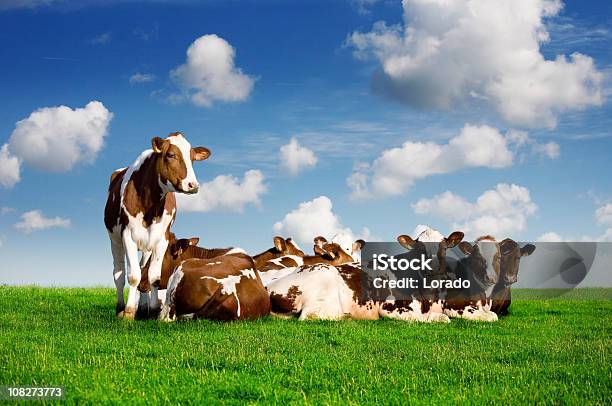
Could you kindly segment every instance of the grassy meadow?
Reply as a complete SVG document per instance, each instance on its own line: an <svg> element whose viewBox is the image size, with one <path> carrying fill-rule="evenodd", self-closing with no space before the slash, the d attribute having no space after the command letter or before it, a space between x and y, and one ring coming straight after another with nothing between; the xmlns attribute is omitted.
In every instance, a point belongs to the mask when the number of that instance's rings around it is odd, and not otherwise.
<svg viewBox="0 0 612 406"><path fill-rule="evenodd" d="M68 403L110 403L122 400L132 403L180 402L184 404L302 403L325 404L471 403L556 404L611 404L612 397L612 289L577 290L561 297L537 298L541 294L531 291L514 291L510 316L491 324L454 320L449 324L419 324L388 320L373 321L305 322L267 318L253 322L216 323L202 320L167 324L150 321L124 321L116 319L114 313L114 290L105 288L49 288L0 286L0 385L65 386Z"/></svg>

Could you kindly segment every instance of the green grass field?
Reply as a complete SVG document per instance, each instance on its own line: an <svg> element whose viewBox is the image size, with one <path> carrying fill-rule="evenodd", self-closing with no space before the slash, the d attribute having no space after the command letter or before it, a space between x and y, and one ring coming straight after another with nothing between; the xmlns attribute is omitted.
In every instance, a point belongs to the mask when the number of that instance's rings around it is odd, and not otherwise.
<svg viewBox="0 0 612 406"><path fill-rule="evenodd" d="M20 287L0 287L0 385L64 385L69 403L105 403L122 400L133 402L230 403L303 403L328 404L473 402L612 404L612 290L585 290L573 292L565 298L533 300L538 294L530 291L515 292L510 316L491 324L455 320L450 324L416 324L389 320L371 321L305 322L268 318L253 322L218 323L205 321L165 324L154 321L119 321L114 316L114 290L105 288L83 289Z"/></svg>

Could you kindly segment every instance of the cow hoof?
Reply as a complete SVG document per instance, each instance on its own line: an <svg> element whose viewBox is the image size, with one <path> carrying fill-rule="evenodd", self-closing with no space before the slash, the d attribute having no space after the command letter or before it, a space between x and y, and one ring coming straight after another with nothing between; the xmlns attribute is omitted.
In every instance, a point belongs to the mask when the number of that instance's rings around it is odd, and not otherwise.
<svg viewBox="0 0 612 406"><path fill-rule="evenodd" d="M126 320L134 320L136 315L136 313L135 309L126 309L118 314L118 318L120 318Z"/></svg>

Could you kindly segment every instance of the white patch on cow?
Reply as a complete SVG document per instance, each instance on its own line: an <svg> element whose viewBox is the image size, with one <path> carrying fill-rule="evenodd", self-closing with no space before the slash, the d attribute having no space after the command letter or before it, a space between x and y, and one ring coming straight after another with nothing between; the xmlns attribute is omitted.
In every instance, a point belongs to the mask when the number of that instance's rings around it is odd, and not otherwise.
<svg viewBox="0 0 612 406"><path fill-rule="evenodd" d="M195 185L199 185L194 171L192 162L191 157L191 146L189 142L185 139L183 135L179 133L179 134L167 138L170 142L172 144L178 147L181 152L187 171L187 176L181 182L181 187L182 191L190 191L192 188L188 186L190 182Z"/></svg>
<svg viewBox="0 0 612 406"><path fill-rule="evenodd" d="M494 263L494 259L496 255L499 251L499 247L497 242L493 239L486 238L481 240L477 242L477 245L481 254L485 260L487 268L486 271L487 276L493 281L496 281L498 276L495 270Z"/></svg>
<svg viewBox="0 0 612 406"><path fill-rule="evenodd" d="M497 314L490 310L492 303L488 300L484 305L479 301L474 305L469 305L465 307L461 313L455 310L451 309L445 309L444 311L447 316L454 318L462 318L467 320L476 321L493 322L498 320Z"/></svg>
<svg viewBox="0 0 612 406"><path fill-rule="evenodd" d="M278 266L283 266L282 262L286 259L291 259L296 262L296 266L300 266L303 265L303 258L299 256L293 255L287 255L277 258L275 258L271 259L267 262Z"/></svg>
<svg viewBox="0 0 612 406"><path fill-rule="evenodd" d="M234 295L237 303L237 316L240 317L241 311L241 307L239 298L237 294L237 286L240 282L241 278L244 276L248 278L255 279L257 278L257 276L254 269L250 268L241 270L239 275L229 275L224 278L220 279L214 277L208 276L204 276L199 279L210 279L215 281L220 284L222 288L221 293L228 295Z"/></svg>
<svg viewBox="0 0 612 406"><path fill-rule="evenodd" d="M241 254L243 254L248 255L244 249L238 247L234 247L236 248L233 248L223 255Z"/></svg>
<svg viewBox="0 0 612 406"><path fill-rule="evenodd" d="M260 278L264 287L266 287L276 281L294 272L298 267L286 267L279 269L271 269L263 272L259 272Z"/></svg>
<svg viewBox="0 0 612 406"><path fill-rule="evenodd" d="M166 298L163 303L159 317L159 320L168 322L176 320L176 313L170 318L170 313L171 309L174 305L175 301L175 296L176 290L178 286L184 275L182 269L182 262L174 272L169 279L167 286L166 293Z"/></svg>
<svg viewBox="0 0 612 406"><path fill-rule="evenodd" d="M215 261L217 262L212 262L204 264L207 266L211 266L218 265L222 263L221 261Z"/></svg>
<svg viewBox="0 0 612 406"><path fill-rule="evenodd" d="M142 152L136 160L129 167L122 180L121 189L121 207L124 208L123 201L124 192L126 187L134 172L136 172L142 165L147 158L153 154L153 149L149 149Z"/></svg>

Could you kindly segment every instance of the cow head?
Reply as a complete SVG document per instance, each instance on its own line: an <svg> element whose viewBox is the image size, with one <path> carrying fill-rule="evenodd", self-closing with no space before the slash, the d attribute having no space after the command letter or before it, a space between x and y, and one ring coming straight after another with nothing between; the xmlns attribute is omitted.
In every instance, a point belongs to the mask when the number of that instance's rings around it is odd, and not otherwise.
<svg viewBox="0 0 612 406"><path fill-rule="evenodd" d="M314 253L318 256L324 259L326 263L333 265L340 265L355 262L354 258L345 251L339 244L335 243L322 243L322 246L316 245L314 247Z"/></svg>
<svg viewBox="0 0 612 406"><path fill-rule="evenodd" d="M346 233L340 233L335 235L332 239L332 243L339 245L344 251L346 253L352 257L354 262L360 262L361 258L361 250L365 245L365 241L362 239L358 239L353 241L351 235ZM314 238L314 245L321 247L329 242L322 236L318 236Z"/></svg>
<svg viewBox="0 0 612 406"><path fill-rule="evenodd" d="M463 242L459 243L459 248L468 258L467 264L469 269L480 282L487 286L496 284L500 275L500 265L501 259L500 246L494 237L488 235L477 238L474 244Z"/></svg>
<svg viewBox="0 0 612 406"><path fill-rule="evenodd" d="M521 248L519 246L516 242L509 238L507 238L500 243L501 260L500 263L500 281L507 287L517 282L520 262L521 258L532 254L536 248L533 244L528 244Z"/></svg>
<svg viewBox="0 0 612 406"><path fill-rule="evenodd" d="M277 252L278 256L295 255L295 256L304 257L305 254L295 242L292 238L288 238L284 239L277 235L274 239L274 246Z"/></svg>
<svg viewBox="0 0 612 406"><path fill-rule="evenodd" d="M190 144L180 132L170 134L165 140L159 137L152 138L152 148L154 153L157 157L156 166L160 187L166 192L174 192L190 194L198 193L199 185L192 166L193 161L199 161L207 159L210 155L210 151L204 147L191 147Z"/></svg>
<svg viewBox="0 0 612 406"><path fill-rule="evenodd" d="M464 233L456 230L447 237L435 238L440 241L428 240L430 239L421 240L420 236L416 240L407 235L401 235L397 237L397 240L400 245L416 255L424 254L426 257L430 258L437 257L440 267L439 272L446 272L442 268L445 264L446 250L454 247L461 242L464 236Z"/></svg>

